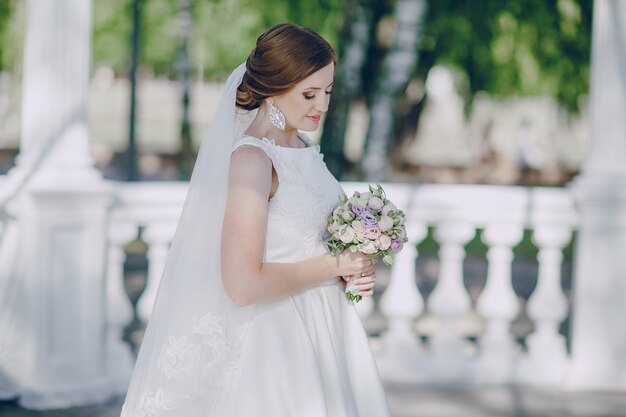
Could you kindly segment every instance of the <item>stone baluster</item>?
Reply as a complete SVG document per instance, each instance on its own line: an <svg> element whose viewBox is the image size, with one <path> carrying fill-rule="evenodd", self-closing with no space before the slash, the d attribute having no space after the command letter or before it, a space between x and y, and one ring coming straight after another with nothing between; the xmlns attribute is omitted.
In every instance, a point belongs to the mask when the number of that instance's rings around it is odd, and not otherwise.
<svg viewBox="0 0 626 417"><path fill-rule="evenodd" d="M486 322L486 332L480 337L479 344L481 349L477 367L476 377L479 382L490 383L506 383L511 381L514 375L515 355L515 341L509 330L510 323L517 316L519 309L517 297L512 287L511 276L511 265L513 258L512 247L521 240L523 233L523 226L519 224L500 223L487 225L483 235L484 241L490 248L487 254L488 264L488 271L486 285L478 300L477 309Z"/></svg>
<svg viewBox="0 0 626 417"><path fill-rule="evenodd" d="M121 395L126 392L134 363L134 359L129 345L122 340L124 328L130 323L133 317L132 305L124 287L124 264L126 257L123 247L136 236L138 230L135 226L127 224L112 224L109 229L108 264L106 282L107 306L107 332L106 339L107 375L111 385L112 392Z"/></svg>
<svg viewBox="0 0 626 417"><path fill-rule="evenodd" d="M381 299L381 310L388 320L388 328L382 335L382 349L377 359L382 375L387 381L391 380L401 382L415 382L425 375L420 370L419 354L420 350L420 343L413 326L414 322L424 309L424 302L416 284L415 261L418 255L416 245L427 236L427 226L415 221L409 221L406 226L409 240L402 251L396 255L396 259L391 271L391 279Z"/></svg>
<svg viewBox="0 0 626 417"><path fill-rule="evenodd" d="M439 323L430 341L432 356L430 363L433 367L432 374L432 379L451 380L463 379L469 376L468 364L464 350L465 344L458 327L459 319L470 310L471 302L463 282L463 260L465 256L464 246L475 234L475 228L469 223L458 221L447 221L440 224L435 231L435 236L440 244L440 267L438 283L428 300L428 308L436 317Z"/></svg>
<svg viewBox="0 0 626 417"><path fill-rule="evenodd" d="M564 336L559 334L559 325L567 317L568 303L561 286L561 266L563 257L562 252L564 246L570 241L572 233L570 227L547 224L540 224L535 226L533 237L534 241L540 249L538 256L539 269L537 285L527 304L528 316L534 321L535 331L527 337L528 355L523 359L518 373L520 381L526 383L559 385L563 380L568 364L566 345Z"/></svg>
<svg viewBox="0 0 626 417"><path fill-rule="evenodd" d="M175 230L175 225L167 223L154 223L147 226L142 236L148 245L148 251L147 255L148 261L148 274L146 287L138 301L137 306L137 311L141 320L147 322L151 314L166 261L170 243L173 238Z"/></svg>

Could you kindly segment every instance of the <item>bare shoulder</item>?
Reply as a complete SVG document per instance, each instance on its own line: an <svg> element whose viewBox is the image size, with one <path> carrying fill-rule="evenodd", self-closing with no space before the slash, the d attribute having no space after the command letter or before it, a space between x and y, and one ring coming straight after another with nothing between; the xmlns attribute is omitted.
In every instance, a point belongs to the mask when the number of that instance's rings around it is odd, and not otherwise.
<svg viewBox="0 0 626 417"><path fill-rule="evenodd" d="M271 175L272 166L272 162L268 155L259 147L252 145L242 145L233 151L231 158L231 175L233 172L240 173L247 173L259 175L267 174Z"/></svg>

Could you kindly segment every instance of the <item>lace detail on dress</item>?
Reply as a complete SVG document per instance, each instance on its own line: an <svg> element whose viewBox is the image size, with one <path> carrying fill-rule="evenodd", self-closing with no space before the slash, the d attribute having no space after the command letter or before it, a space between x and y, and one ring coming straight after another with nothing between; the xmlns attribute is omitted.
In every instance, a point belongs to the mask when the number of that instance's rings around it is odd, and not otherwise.
<svg viewBox="0 0 626 417"><path fill-rule="evenodd" d="M191 410L204 410L207 416L210 409L215 407L222 394L227 373L235 368L240 353L241 327L231 320L209 312L193 323L189 333L181 336L170 335L167 344L163 345L156 364L160 373L168 382L169 387L173 380L181 385L174 392L184 392L184 395L170 394L160 387L155 391L144 392L141 396L137 410L133 417L176 417L186 415ZM131 417L124 405L121 417Z"/></svg>
<svg viewBox="0 0 626 417"><path fill-rule="evenodd" d="M277 192L270 201L269 220L277 223L279 234L285 238L298 238L302 244L303 253L307 256L317 255L326 251L323 243L326 232L327 217L338 203L339 190L336 196L329 198L329 185L340 188L337 182L328 171L323 160L323 156L318 145L312 145L307 149L282 149L274 141L263 138L263 142L266 144L279 178L279 186ZM281 155L281 151L314 153L310 159L300 159L290 155ZM324 178L311 177L311 172ZM306 167L307 162L312 165Z"/></svg>

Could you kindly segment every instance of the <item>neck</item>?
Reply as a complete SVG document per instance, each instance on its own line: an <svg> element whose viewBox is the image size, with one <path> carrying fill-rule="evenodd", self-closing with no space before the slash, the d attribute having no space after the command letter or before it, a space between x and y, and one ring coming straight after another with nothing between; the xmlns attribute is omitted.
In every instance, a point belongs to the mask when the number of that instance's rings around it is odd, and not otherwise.
<svg viewBox="0 0 626 417"><path fill-rule="evenodd" d="M266 105L262 105L259 109L253 121L245 133L251 136L259 138L265 138L272 139L277 145L285 147L299 148L305 146L298 137L298 130L287 125L285 131L281 131L270 123Z"/></svg>

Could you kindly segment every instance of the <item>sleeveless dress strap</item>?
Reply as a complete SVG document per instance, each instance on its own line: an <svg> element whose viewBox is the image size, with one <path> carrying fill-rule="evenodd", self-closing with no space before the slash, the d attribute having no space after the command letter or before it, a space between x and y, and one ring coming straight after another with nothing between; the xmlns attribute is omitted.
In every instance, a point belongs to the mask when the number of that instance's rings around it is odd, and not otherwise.
<svg viewBox="0 0 626 417"><path fill-rule="evenodd" d="M270 159L274 167L278 161L276 157L277 155L275 147L271 142L266 139L259 139L252 137L248 136L244 136L235 142L232 149L231 153L243 146L249 145L254 146L263 150Z"/></svg>

